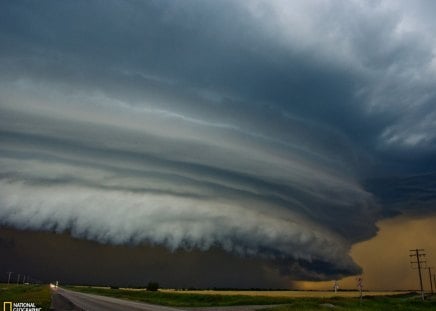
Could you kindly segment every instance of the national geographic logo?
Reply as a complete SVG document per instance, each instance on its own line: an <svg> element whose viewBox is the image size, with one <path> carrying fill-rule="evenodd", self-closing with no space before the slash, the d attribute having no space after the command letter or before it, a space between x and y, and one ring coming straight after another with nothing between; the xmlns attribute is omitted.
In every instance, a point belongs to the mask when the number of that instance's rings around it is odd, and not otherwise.
<svg viewBox="0 0 436 311"><path fill-rule="evenodd" d="M3 305L3 311L12 311L12 302L4 302Z"/></svg>
<svg viewBox="0 0 436 311"><path fill-rule="evenodd" d="M41 311L42 308L37 307L35 303L21 302L15 303L17 302L4 302L3 305L3 311Z"/></svg>

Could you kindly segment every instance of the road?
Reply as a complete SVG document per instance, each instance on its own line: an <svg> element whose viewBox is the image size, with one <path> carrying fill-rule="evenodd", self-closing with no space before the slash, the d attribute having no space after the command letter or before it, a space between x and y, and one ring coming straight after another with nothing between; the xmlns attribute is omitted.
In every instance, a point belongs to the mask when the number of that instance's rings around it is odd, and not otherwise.
<svg viewBox="0 0 436 311"><path fill-rule="evenodd" d="M129 311L143 310L150 311L181 311L181 309L131 301L108 297L82 293L59 288L55 289L53 289L52 304L50 310L61 311L73 310L76 311Z"/></svg>

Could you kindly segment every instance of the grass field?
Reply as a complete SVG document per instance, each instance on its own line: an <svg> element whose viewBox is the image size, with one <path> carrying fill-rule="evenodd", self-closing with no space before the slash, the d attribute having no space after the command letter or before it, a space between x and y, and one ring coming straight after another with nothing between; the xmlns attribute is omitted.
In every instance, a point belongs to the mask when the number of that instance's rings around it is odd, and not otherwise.
<svg viewBox="0 0 436 311"><path fill-rule="evenodd" d="M75 287L69 286L65 288L82 292L108 296L125 299L130 299L150 303L170 306L183 307L198 307L221 306L252 305L259 305L280 304L288 302L290 298L278 297L259 296L239 295L212 295L197 293L187 293L160 291L153 292L142 290L118 289L114 289L98 287L87 287L79 286Z"/></svg>
<svg viewBox="0 0 436 311"><path fill-rule="evenodd" d="M139 301L177 307L206 307L227 306L250 305L272 305L276 304L279 306L267 309L271 311L312 310L329 309L336 307L340 310L436 310L436 300L420 301L419 296L413 293L403 294L399 294L392 296L369 295L365 296L362 302L356 297L327 296L324 292L310 292L281 291L283 292L253 291L179 291L163 290L156 292L148 292L144 290L120 289L114 289L98 287L67 287L67 288L83 292ZM351 292L340 292L341 294Z"/></svg>
<svg viewBox="0 0 436 311"><path fill-rule="evenodd" d="M0 284L0 307L2 311L3 306L3 302L27 302L34 303L43 310L48 310L50 305L51 299L51 293L49 285L15 285Z"/></svg>
<svg viewBox="0 0 436 311"><path fill-rule="evenodd" d="M271 297L301 298L310 298L347 297L359 297L360 293L357 291L338 291L336 294L332 291L305 291L301 290L295 291L288 290L274 291L258 291L244 290L240 291L234 290L218 290L183 290L183 291L168 289L163 289L160 291L171 293L194 294L222 295L266 296ZM387 296L400 295L408 293L407 291L365 291L363 296Z"/></svg>
<svg viewBox="0 0 436 311"><path fill-rule="evenodd" d="M357 298L334 297L325 299L315 298L298 298L286 305L271 308L264 311L280 311L303 310L326 310L330 309L339 310L372 310L381 311L402 310L406 311L425 310L436 310L436 300L422 302L416 295L404 295L402 296L369 296L364 298L362 302Z"/></svg>

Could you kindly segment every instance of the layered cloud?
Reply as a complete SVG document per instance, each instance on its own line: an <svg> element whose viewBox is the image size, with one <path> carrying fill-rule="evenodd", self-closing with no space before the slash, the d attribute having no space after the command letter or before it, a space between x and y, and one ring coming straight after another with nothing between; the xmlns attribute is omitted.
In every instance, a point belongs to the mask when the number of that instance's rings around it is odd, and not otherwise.
<svg viewBox="0 0 436 311"><path fill-rule="evenodd" d="M22 228L68 232L76 237L117 244L144 243L163 245L173 250L181 248L207 250L215 246L241 256L258 257L273 263L292 278L323 279L360 272L348 254L351 243L372 237L376 232L375 221L393 208L384 206L384 194L373 185L384 185L379 179L394 176L423 176L435 169L434 84L436 80L434 26L424 2L412 6L398 2L316 1L290 4L284 1L162 2L72 2L55 1L36 5L18 2L3 4L0 12L2 49L0 53L0 224ZM414 197L416 192L409 191L404 196ZM427 207L420 211L435 212Z"/></svg>

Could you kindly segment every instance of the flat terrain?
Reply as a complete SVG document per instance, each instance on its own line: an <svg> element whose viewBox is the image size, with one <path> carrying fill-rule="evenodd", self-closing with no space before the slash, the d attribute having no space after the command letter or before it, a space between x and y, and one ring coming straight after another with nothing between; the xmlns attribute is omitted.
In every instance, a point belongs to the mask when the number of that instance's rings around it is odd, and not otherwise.
<svg viewBox="0 0 436 311"><path fill-rule="evenodd" d="M228 290L230 291L210 290L182 290L163 289L160 291L167 293L195 294L220 295L231 295L254 296L280 297L291 298L301 298L314 297L318 298L327 297L359 297L360 293L357 291L338 291L336 294L332 291L286 291L288 290L280 291L247 291L243 290L239 291L235 290L236 291ZM363 296L385 296L402 295L408 293L407 291L365 291Z"/></svg>
<svg viewBox="0 0 436 311"><path fill-rule="evenodd" d="M23 302L34 302L44 310L48 310L52 299L52 310L89 310L93 311L108 310L127 310L170 311L184 310L189 311L252 311L262 309L269 311L314 310L326 310L330 309L345 310L436 310L436 296L428 297L426 301L422 302L416 293L406 293L392 292L397 295L382 295L390 292L366 292L362 301L357 297L355 292L339 292L334 297L332 292L302 291L187 291L165 290L154 292L146 291L142 289L112 289L105 287L68 286L72 291L59 288L51 292L48 285L0 285L0 296L1 308L4 301Z"/></svg>
<svg viewBox="0 0 436 311"><path fill-rule="evenodd" d="M31 302L36 303L37 307L42 307L42 310L48 310L50 305L51 297L51 293L49 285L22 285L24 284L16 285L17 284L10 285L4 284L0 284L0 307L2 311L3 306L3 302Z"/></svg>
<svg viewBox="0 0 436 311"><path fill-rule="evenodd" d="M68 287L78 291L114 297L170 306L185 310L196 311L243 311L261 309L272 311L309 310L319 310L336 308L340 310L436 310L436 302L434 298L422 302L416 293L404 293L392 292L397 295L389 296L382 296L382 292L366 293L362 301L352 292L338 292L346 296L332 296L329 292L301 291L223 291L186 291L164 290L156 292L148 292L144 290L132 289L118 289L87 287Z"/></svg>
<svg viewBox="0 0 436 311"><path fill-rule="evenodd" d="M276 311L311 310L365 310L386 311L399 310L404 311L427 310L436 310L436 300L422 302L416 295L408 295L401 297L393 297L375 296L369 297L360 302L360 300L355 298L345 298L341 297L324 299L308 298L297 298L293 302L286 305L279 306L264 311Z"/></svg>
<svg viewBox="0 0 436 311"><path fill-rule="evenodd" d="M126 300L103 296L72 291L59 288L55 288L53 291L53 297L60 297L64 299L64 301L61 300L57 301L53 300L52 309L62 311L71 310L110 311L125 311L129 310L144 311L179 311L179 309L163 306L143 303L130 300ZM66 303L67 300L70 303Z"/></svg>
<svg viewBox="0 0 436 311"><path fill-rule="evenodd" d="M200 307L223 306L259 305L273 305L287 303L290 298L282 297L255 296L243 295L221 295L215 294L213 295L201 293L184 293L176 291L172 292L164 291L150 291L133 289L113 289L100 287L68 286L65 288L81 292L107 296L124 299L129 299L154 304L178 307Z"/></svg>

